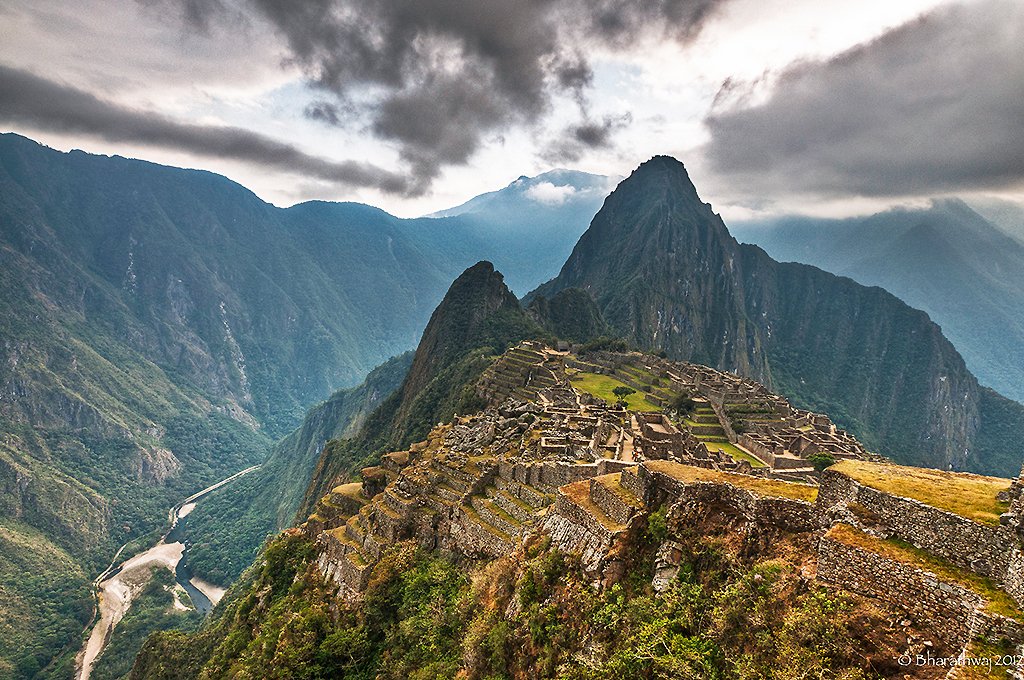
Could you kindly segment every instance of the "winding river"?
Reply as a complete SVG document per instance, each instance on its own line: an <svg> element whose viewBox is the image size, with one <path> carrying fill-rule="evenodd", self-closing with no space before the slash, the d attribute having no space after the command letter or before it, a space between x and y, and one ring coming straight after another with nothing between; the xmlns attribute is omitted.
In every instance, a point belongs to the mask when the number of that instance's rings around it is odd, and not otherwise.
<svg viewBox="0 0 1024 680"><path fill-rule="evenodd" d="M168 515L170 529L155 546L117 563L125 546L116 553L110 565L94 581L98 605L98 618L87 640L76 657L77 680L88 680L93 666L108 641L113 630L130 609L133 600L141 591L149 580L154 568L165 568L174 573L176 582L184 588L196 610L205 615L217 604L226 590L193 576L184 557L185 546L182 541L183 521L203 497L224 485L259 468L258 464L238 472L188 497L170 509ZM186 607L175 595L175 606Z"/></svg>

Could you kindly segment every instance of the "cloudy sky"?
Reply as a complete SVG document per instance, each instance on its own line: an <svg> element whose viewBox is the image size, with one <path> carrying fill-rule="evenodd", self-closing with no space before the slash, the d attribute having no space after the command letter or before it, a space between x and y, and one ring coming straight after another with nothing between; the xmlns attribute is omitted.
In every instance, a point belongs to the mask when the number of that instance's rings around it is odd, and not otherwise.
<svg viewBox="0 0 1024 680"><path fill-rule="evenodd" d="M776 212L846 214L943 195L1024 198L1024 2L1015 0L535 0L33 0L2 0L0 15L0 129L22 133L53 147L127 156L224 173L280 206L312 198L367 201L402 216L427 213L557 166L621 176L654 154L672 154L685 162L702 194L729 218Z"/></svg>

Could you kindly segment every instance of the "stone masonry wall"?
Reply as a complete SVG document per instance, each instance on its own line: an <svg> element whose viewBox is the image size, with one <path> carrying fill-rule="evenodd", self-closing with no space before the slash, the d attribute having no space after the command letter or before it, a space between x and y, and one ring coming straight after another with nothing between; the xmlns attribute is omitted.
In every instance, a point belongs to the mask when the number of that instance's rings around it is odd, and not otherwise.
<svg viewBox="0 0 1024 680"><path fill-rule="evenodd" d="M608 551L615 539L615 534L608 530L591 514L564 495L560 494L542 523L543 530L552 538L552 544L565 552L579 554L585 569L592 572L598 572Z"/></svg>
<svg viewBox="0 0 1024 680"><path fill-rule="evenodd" d="M954 564L1002 583L1008 578L1011 561L1020 562L1019 543L1011 531L1003 527L983 525L950 512L928 506L918 501L884 493L866 486L836 471L826 470L822 475L816 504L827 525L839 517L857 524L857 512L849 512L852 506L863 515L869 515L872 526L865 527L908 542ZM1007 581L1007 588L1024 594L1024 586L1021 582L1021 568L1012 575L1016 583L1012 585Z"/></svg>
<svg viewBox="0 0 1024 680"><path fill-rule="evenodd" d="M621 524L626 524L635 513L637 509L632 505L624 501L620 495L600 481L592 478L589 483L589 494L592 501L598 506L613 520Z"/></svg>
<svg viewBox="0 0 1024 680"><path fill-rule="evenodd" d="M900 562L824 537L819 541L817 578L824 582L840 586L853 592L883 600L904 610L914 619L926 625L944 643L957 652L971 640L975 613L983 604L981 597L961 586L940 581L935 575Z"/></svg>
<svg viewBox="0 0 1024 680"><path fill-rule="evenodd" d="M821 524L814 505L805 501L784 498L762 497L751 492L723 482L702 481L686 483L663 474L651 472L644 466L639 467L637 476L645 491L640 497L649 503L670 502L707 508L716 506L729 508L745 520L759 525L779 527L794 533L815 530Z"/></svg>

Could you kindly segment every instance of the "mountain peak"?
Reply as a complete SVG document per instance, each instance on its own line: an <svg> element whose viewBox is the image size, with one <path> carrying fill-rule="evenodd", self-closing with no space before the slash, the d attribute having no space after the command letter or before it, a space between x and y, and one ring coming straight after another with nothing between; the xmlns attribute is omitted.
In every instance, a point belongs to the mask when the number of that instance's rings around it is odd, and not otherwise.
<svg viewBox="0 0 1024 680"><path fill-rule="evenodd" d="M448 291L430 318L417 349L409 377L402 391L412 395L418 394L439 372L457 362L471 349L488 346L502 351L509 342L521 340L522 328L533 326L520 306L518 300L505 284L503 275L488 261L481 261L467 269L453 281ZM505 337L511 329L515 329L510 337Z"/></svg>
<svg viewBox="0 0 1024 680"><path fill-rule="evenodd" d="M679 282L692 270L727 267L734 258L735 243L721 219L700 198L683 164L673 157L661 155L652 158L638 167L616 187L579 241L557 279L535 291L549 297L562 288L579 287L589 291L611 280L622 285L631 285L645 278L663 262L671 270L667 278Z"/></svg>
<svg viewBox="0 0 1024 680"><path fill-rule="evenodd" d="M696 188L691 180L683 163L674 157L666 155L656 155L636 168L627 179L619 186L636 183L641 183L648 185L655 183L660 183L666 187L675 189L680 194L700 201Z"/></svg>

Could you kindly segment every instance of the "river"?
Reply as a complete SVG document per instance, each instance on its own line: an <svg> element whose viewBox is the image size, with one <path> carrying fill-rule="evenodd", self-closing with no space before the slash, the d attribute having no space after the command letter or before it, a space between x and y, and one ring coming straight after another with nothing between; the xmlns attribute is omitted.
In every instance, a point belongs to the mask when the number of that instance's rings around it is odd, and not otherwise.
<svg viewBox="0 0 1024 680"><path fill-rule="evenodd" d="M170 509L168 515L170 529L154 546L118 563L124 545L116 554L109 567L97 577L94 583L97 596L98 618L87 640L76 657L77 680L88 680L95 661L103 650L115 627L129 611L133 600L141 591L149 580L154 568L166 568L174 573L176 582L184 588L197 611L205 615L217 604L226 590L193 576L184 557L185 545L181 542L185 519L204 496L232 481L259 468L258 464L238 472L188 497ZM175 606L185 607L185 603L180 603L175 595Z"/></svg>

